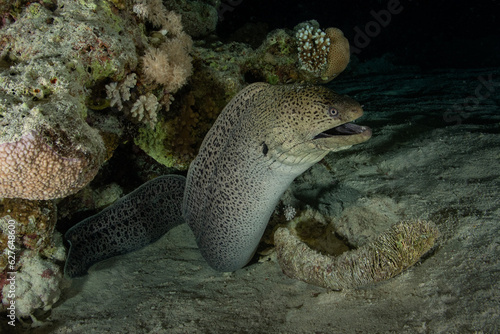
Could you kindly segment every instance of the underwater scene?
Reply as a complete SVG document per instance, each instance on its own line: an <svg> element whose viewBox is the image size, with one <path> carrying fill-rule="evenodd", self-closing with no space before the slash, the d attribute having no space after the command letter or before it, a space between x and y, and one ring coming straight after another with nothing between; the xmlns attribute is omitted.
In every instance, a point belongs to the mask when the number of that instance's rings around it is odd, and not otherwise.
<svg viewBox="0 0 500 334"><path fill-rule="evenodd" d="M211 0L0 0L0 333L173 333L482 333L500 333L500 30L498 1L404 0L335 1Z"/></svg>

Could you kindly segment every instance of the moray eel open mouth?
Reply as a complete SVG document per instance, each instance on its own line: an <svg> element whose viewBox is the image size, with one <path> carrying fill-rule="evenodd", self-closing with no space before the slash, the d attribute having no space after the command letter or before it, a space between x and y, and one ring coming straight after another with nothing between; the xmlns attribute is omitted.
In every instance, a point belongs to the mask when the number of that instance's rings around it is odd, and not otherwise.
<svg viewBox="0 0 500 334"><path fill-rule="evenodd" d="M320 133L313 138L315 139L324 138L328 138L334 136L347 136L354 135L363 134L367 131L371 132L370 128L352 123L346 123L341 125L340 125Z"/></svg>
<svg viewBox="0 0 500 334"><path fill-rule="evenodd" d="M345 123L326 130L314 136L311 142L318 149L329 151L337 151L345 149L357 144L362 143L371 138L372 132L370 128L366 126L359 125L352 123Z"/></svg>

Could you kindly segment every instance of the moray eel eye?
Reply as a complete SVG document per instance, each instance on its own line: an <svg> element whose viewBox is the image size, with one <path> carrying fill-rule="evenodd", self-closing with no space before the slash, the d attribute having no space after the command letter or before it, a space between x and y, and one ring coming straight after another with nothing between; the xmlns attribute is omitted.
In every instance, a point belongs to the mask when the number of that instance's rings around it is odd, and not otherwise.
<svg viewBox="0 0 500 334"><path fill-rule="evenodd" d="M330 107L328 113L329 111L329 115L333 117L339 116L338 115L339 113L337 109L333 107Z"/></svg>

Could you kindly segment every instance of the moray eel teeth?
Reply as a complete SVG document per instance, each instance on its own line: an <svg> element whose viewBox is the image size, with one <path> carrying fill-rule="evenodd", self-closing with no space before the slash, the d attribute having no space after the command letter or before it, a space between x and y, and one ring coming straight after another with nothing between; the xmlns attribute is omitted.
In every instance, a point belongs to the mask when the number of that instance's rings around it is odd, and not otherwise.
<svg viewBox="0 0 500 334"><path fill-rule="evenodd" d="M331 137L334 136L346 136L361 134L370 129L365 126L361 126L351 123L346 123L327 130L315 136L314 139L325 138Z"/></svg>

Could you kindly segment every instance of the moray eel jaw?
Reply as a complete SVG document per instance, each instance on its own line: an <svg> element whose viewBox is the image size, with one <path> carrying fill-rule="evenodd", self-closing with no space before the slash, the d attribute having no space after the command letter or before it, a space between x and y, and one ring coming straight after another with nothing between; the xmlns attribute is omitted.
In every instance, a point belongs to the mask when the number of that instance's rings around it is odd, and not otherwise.
<svg viewBox="0 0 500 334"><path fill-rule="evenodd" d="M345 123L334 127L315 135L311 141L312 144L318 149L329 151L338 151L350 148L353 145L367 141L371 137L372 133L370 127L358 125L354 123Z"/></svg>

